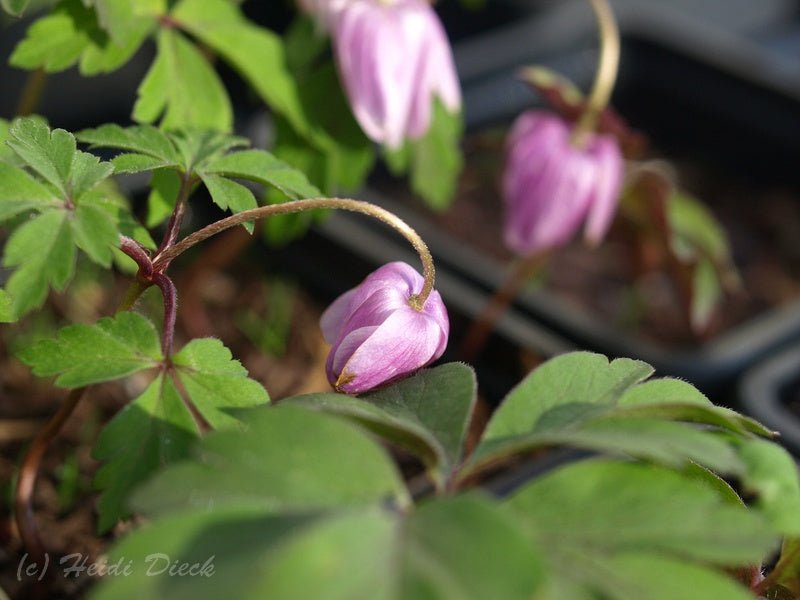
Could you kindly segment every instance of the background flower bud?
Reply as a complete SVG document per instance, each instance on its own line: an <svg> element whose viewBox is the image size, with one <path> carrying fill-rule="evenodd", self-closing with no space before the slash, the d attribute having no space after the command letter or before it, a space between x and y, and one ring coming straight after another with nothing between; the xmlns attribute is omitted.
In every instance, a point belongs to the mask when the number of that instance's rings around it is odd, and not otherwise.
<svg viewBox="0 0 800 600"><path fill-rule="evenodd" d="M528 111L517 118L507 141L506 162L502 185L505 204L505 242L512 251L524 255L559 246L567 242L585 219L585 237L591 244L600 242L610 226L617 205L624 167L623 159L615 139L607 135L588 133L580 146L573 141L571 126L558 117L542 111Z"/></svg>
<svg viewBox="0 0 800 600"><path fill-rule="evenodd" d="M337 390L349 393L361 393L410 374L440 357L446 348L449 331L449 323L446 309L438 292L432 290L421 312L409 306L409 299L422 289L424 281L421 275L406 263L394 262L381 267L371 274L359 285L339 297L323 314L320 323L324 337L332 346L326 364L327 377Z"/></svg>
<svg viewBox="0 0 800 600"><path fill-rule="evenodd" d="M438 96L449 111L454 112L460 109L461 94L448 40L436 14L426 0L350 0L340 4L330 19L334 50L341 78L354 115L367 136L373 140L393 148L399 147L405 138L418 139L429 129L434 96Z"/></svg>

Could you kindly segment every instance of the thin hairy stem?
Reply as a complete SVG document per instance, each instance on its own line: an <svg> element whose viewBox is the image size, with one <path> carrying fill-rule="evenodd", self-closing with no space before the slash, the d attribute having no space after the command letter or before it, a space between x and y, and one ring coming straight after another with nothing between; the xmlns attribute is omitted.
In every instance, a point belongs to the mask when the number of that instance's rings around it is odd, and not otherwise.
<svg viewBox="0 0 800 600"><path fill-rule="evenodd" d="M539 253L516 262L501 285L489 300L480 313L472 322L461 343L458 355L459 359L468 363L473 362L480 354L497 321L508 308L530 277L541 268L545 261L546 255Z"/></svg>
<svg viewBox="0 0 800 600"><path fill-rule="evenodd" d="M153 276L153 282L160 290L163 296L164 310L163 335L162 338L162 352L167 361L171 357L173 348L177 308L177 291L175 286L171 279L165 274L156 272Z"/></svg>
<svg viewBox="0 0 800 600"><path fill-rule="evenodd" d="M594 12L598 26L600 42L600 56L593 87L588 98L585 109L576 127L574 140L579 143L587 133L595 129L598 118L609 103L616 80L619 68L620 52L620 37L618 27L611 8L606 0L588 0Z"/></svg>
<svg viewBox="0 0 800 600"><path fill-rule="evenodd" d="M15 515L20 535L27 551L35 562L40 563L45 559L45 548L41 540L35 518L33 507L33 496L39 468L42 459L50 443L54 439L76 407L88 388L82 387L71 391L59 409L34 438L22 462L16 489L15 506Z"/></svg>
<svg viewBox="0 0 800 600"><path fill-rule="evenodd" d="M58 410L34 438L21 463L15 495L15 517L22 541L27 551L34 561L40 563L44 559L46 550L40 536L33 508L33 496L41 462L52 440L56 437L87 391L89 386L71 390ZM121 312L129 309L147 286L136 281L125 295L116 312Z"/></svg>
<svg viewBox="0 0 800 600"><path fill-rule="evenodd" d="M120 236L120 249L128 256L135 261L139 269L139 278L148 281L152 278L153 272L153 266L152 259L143 247L134 240L126 236Z"/></svg>
<svg viewBox="0 0 800 600"><path fill-rule="evenodd" d="M260 207L241 212L211 224L193 233L174 245L158 253L154 260L154 269L159 272L179 255L193 246L218 233L246 222L282 214L287 214L316 209L329 209L344 210L368 215L381 221L402 234L419 254L423 269L424 284L422 290L409 301L414 308L421 310L434 286L435 272L432 256L425 243L415 231L401 219L387 210L367 202L343 198L314 198Z"/></svg>
<svg viewBox="0 0 800 600"><path fill-rule="evenodd" d="M161 253L166 249L174 245L178 237L186 210L186 204L195 180L189 173L185 173L182 177L180 186L175 206L168 222L165 234L159 247L156 253Z"/></svg>

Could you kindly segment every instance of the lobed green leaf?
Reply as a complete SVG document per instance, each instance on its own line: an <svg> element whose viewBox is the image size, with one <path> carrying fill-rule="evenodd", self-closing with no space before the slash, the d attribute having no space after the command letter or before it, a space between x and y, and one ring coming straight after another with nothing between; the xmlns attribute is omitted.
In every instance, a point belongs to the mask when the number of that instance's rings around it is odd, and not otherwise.
<svg viewBox="0 0 800 600"><path fill-rule="evenodd" d="M442 485L462 458L466 434L476 399L477 389L474 371L468 366L460 363L451 363L422 371L382 390L356 398L340 394L313 394L295 397L281 401L301 404L310 408L344 416L362 424L377 434L403 447L417 455L425 462L436 482Z"/></svg>
<svg viewBox="0 0 800 600"><path fill-rule="evenodd" d="M557 470L525 486L507 500L507 506L516 514L527 533L543 547L554 549L554 561L565 558L573 553L585 555L587 559L611 556L617 553L639 552L658 554L726 566L760 563L775 547L777 536L761 515L744 507L730 504L702 483L665 468L633 463L602 460L586 460Z"/></svg>
<svg viewBox="0 0 800 600"><path fill-rule="evenodd" d="M407 493L395 466L383 449L360 429L342 420L296 407L265 407L237 413L246 428L217 432L204 438L191 460L166 469L141 488L134 498L134 508L148 514L159 514L193 508L256 507L271 511L287 510L291 512L374 505L390 500L402 506L409 504Z"/></svg>
<svg viewBox="0 0 800 600"><path fill-rule="evenodd" d="M248 377L248 372L239 361L233 359L230 351L219 340L212 338L204 338L191 341L173 356L172 362L179 378L193 404L208 424L215 428L237 424L238 420L225 411L232 409L250 407L268 403L269 396L261 384Z"/></svg>
<svg viewBox="0 0 800 600"><path fill-rule="evenodd" d="M158 337L154 327L147 319L133 312L124 312L114 317L103 318L93 325L73 325L60 329L57 338L38 341L18 353L18 358L31 367L36 376L45 377L57 375L56 385L68 388L75 388L98 382L118 379L139 371L157 366L162 358Z"/></svg>

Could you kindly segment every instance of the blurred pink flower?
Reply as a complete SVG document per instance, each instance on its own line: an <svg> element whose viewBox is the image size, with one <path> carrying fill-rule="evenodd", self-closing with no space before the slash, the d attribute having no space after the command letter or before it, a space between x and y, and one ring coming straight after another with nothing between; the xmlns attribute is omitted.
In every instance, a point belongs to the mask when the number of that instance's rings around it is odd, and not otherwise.
<svg viewBox="0 0 800 600"><path fill-rule="evenodd" d="M460 89L448 40L439 20L427 0L317 0L303 1L324 6L317 11L328 22L341 78L353 112L361 127L371 139L392 148L399 147L406 138L417 139L423 136L429 128L434 97L438 96L449 111L454 112L460 109L461 101Z"/></svg>
<svg viewBox="0 0 800 600"><path fill-rule="evenodd" d="M586 219L585 236L590 243L599 243L609 228L615 212L623 176L624 162L616 140L608 135L589 133L581 145L576 145L572 139L572 127L558 117L542 111L528 111L518 117L507 140L506 161L502 184L505 204L505 240L508 247L516 253L526 255L565 244Z"/></svg>
<svg viewBox="0 0 800 600"><path fill-rule="evenodd" d="M342 7L352 0L297 0L297 3L302 10L315 18L324 29L328 29L330 25L331 20Z"/></svg>
<svg viewBox="0 0 800 600"><path fill-rule="evenodd" d="M320 324L324 337L332 346L326 364L327 377L337 390L354 394L364 392L410 374L440 357L446 348L449 331L449 323L446 309L438 292L432 291L422 310L413 309L408 302L411 296L420 292L424 282L422 276L407 263L393 262L381 267L368 276L361 284L340 296L322 315Z"/></svg>

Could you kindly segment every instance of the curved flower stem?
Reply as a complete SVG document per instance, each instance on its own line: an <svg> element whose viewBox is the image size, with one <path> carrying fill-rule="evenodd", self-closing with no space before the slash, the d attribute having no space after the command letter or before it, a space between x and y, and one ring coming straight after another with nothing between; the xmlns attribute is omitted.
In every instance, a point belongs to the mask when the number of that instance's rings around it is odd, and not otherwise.
<svg viewBox="0 0 800 600"><path fill-rule="evenodd" d="M609 103L616 80L619 68L620 52L620 35L612 9L606 0L588 0L594 12L598 25L600 41L600 57L593 87L588 98L585 109L575 129L573 139L579 144L586 134L594 130L600 115Z"/></svg>
<svg viewBox="0 0 800 600"><path fill-rule="evenodd" d="M458 358L470 364L478 357L497 321L508 308L529 278L541 268L546 259L546 253L536 253L515 263L500 287L494 293L477 317L472 321L471 325L461 343L458 354Z"/></svg>
<svg viewBox="0 0 800 600"><path fill-rule="evenodd" d="M174 245L163 250L154 258L153 265L156 272L161 272L176 257L193 246L222 231L246 222L282 214L287 214L316 209L334 209L360 213L376 218L394 229L404 236L418 253L422 263L424 282L422 290L408 301L412 307L421 311L434 285L435 271L433 260L426 244L416 232L401 219L389 211L368 202L344 198L313 198L260 207L241 212L211 224L191 234Z"/></svg>
<svg viewBox="0 0 800 600"><path fill-rule="evenodd" d="M25 548L34 561L41 564L45 556L45 548L41 540L35 518L33 507L33 495L41 461L50 443L58 434L89 388L85 386L71 390L59 409L34 438L21 463L15 495L15 518ZM135 282L126 294L117 309L117 313L130 309L146 287L139 282Z"/></svg>

